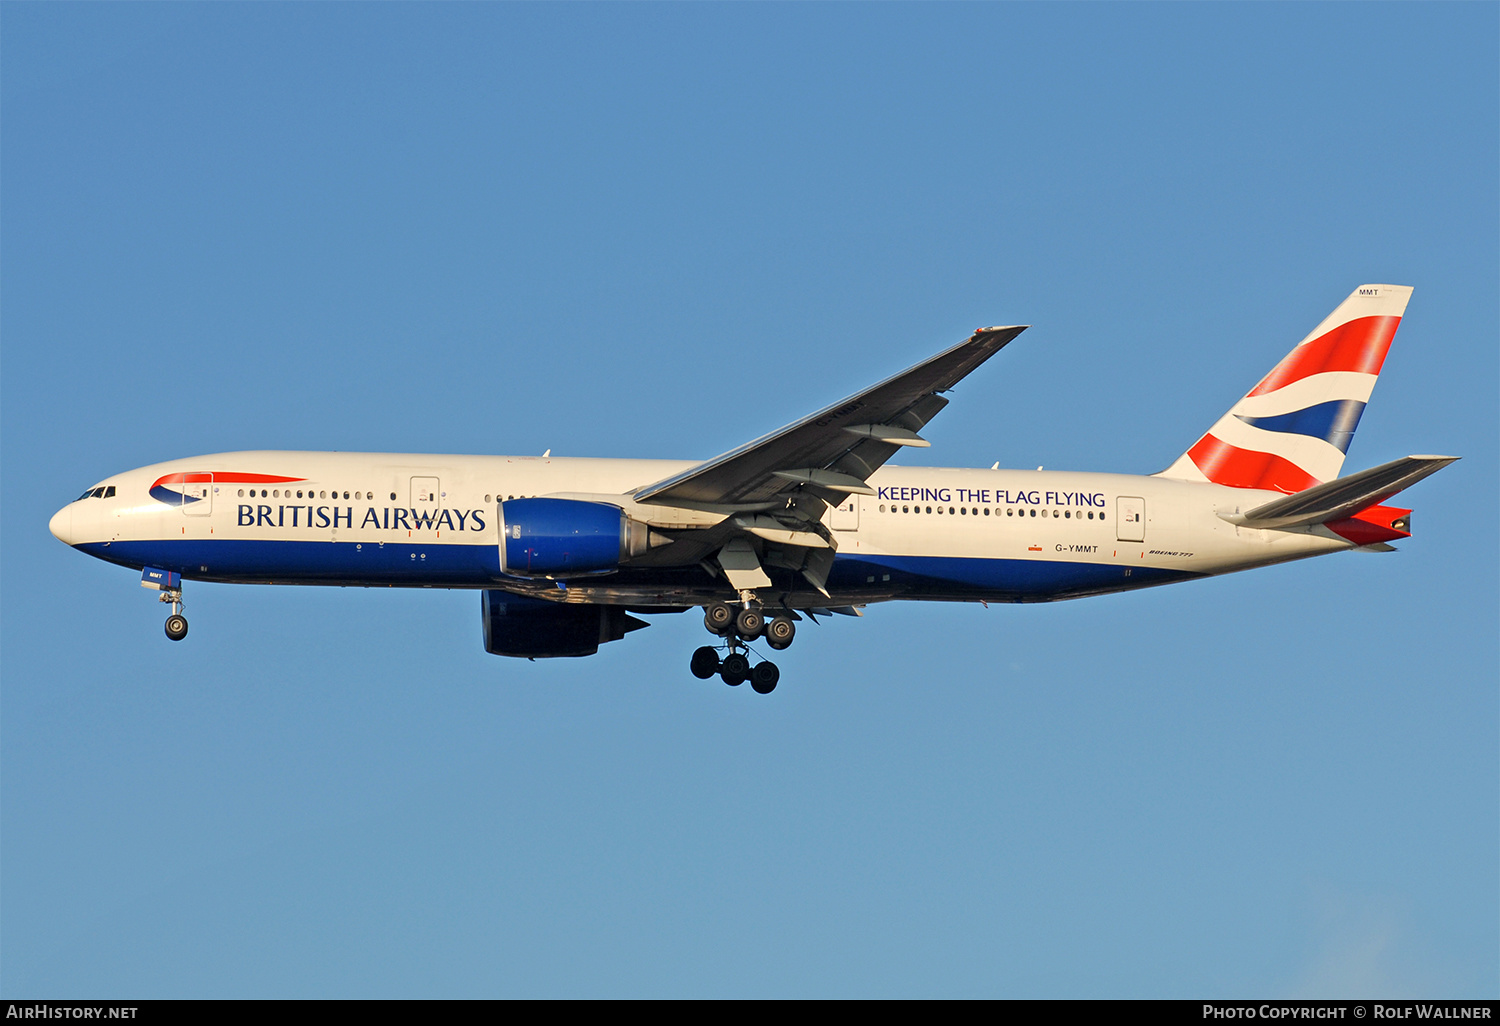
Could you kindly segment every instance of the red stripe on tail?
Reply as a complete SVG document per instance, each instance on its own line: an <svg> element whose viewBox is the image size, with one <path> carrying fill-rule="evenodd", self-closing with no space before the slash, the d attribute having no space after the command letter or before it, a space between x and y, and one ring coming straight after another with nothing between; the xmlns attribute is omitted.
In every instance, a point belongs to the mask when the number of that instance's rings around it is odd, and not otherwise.
<svg viewBox="0 0 1500 1026"><path fill-rule="evenodd" d="M1379 374L1390 345L1401 319L1394 316L1371 316L1352 320L1305 344L1299 346L1286 356L1248 395L1253 396L1267 393L1314 374L1332 371L1348 371Z"/></svg>
<svg viewBox="0 0 1500 1026"><path fill-rule="evenodd" d="M1290 495L1322 483L1288 460L1274 454L1239 448L1223 441L1210 433L1203 436L1188 452L1189 456L1207 478L1214 483L1231 487L1276 490Z"/></svg>

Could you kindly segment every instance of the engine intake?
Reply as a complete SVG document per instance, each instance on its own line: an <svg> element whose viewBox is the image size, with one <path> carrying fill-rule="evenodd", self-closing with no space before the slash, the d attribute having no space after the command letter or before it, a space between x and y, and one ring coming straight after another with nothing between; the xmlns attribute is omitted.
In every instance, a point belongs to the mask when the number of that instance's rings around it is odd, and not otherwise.
<svg viewBox="0 0 1500 1026"><path fill-rule="evenodd" d="M557 577L613 571L632 556L639 556L666 539L653 535L646 524L630 519L620 507L605 503L571 499L527 498L503 501L500 505L500 567L505 574L534 577Z"/></svg>

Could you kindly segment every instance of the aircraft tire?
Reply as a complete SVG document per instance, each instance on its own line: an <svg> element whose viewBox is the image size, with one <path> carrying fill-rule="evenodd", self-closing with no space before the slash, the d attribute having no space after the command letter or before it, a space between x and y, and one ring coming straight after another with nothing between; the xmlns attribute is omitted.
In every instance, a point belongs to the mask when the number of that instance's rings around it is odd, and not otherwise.
<svg viewBox="0 0 1500 1026"><path fill-rule="evenodd" d="M764 630L766 622L764 616L759 610L751 608L740 611L735 620L735 628L738 635L746 640L752 640L760 636Z"/></svg>
<svg viewBox="0 0 1500 1026"><path fill-rule="evenodd" d="M769 694L776 688L780 676L779 669L773 662L763 661L755 666L751 672L751 681L752 689L760 694Z"/></svg>
<svg viewBox="0 0 1500 1026"><path fill-rule="evenodd" d="M690 668L693 675L699 679L706 680L718 673L720 668L720 661L717 651L711 647L705 646L696 649L691 658Z"/></svg>
<svg viewBox="0 0 1500 1026"><path fill-rule="evenodd" d="M783 650L790 646L795 636L795 624L790 618L778 616L770 621L765 628L765 635L768 645L775 650Z"/></svg>
<svg viewBox="0 0 1500 1026"><path fill-rule="evenodd" d="M733 626L735 617L733 609L727 603L717 602L705 607L704 625L709 632L721 636L725 635Z"/></svg>
<svg viewBox="0 0 1500 1026"><path fill-rule="evenodd" d="M188 623L185 617L178 614L173 614L167 618L165 625L165 632L168 638L174 641L182 641L188 633Z"/></svg>
<svg viewBox="0 0 1500 1026"><path fill-rule="evenodd" d="M737 686L743 683L750 676L749 659L742 653L734 652L724 658L721 664L720 673L721 678L726 685Z"/></svg>

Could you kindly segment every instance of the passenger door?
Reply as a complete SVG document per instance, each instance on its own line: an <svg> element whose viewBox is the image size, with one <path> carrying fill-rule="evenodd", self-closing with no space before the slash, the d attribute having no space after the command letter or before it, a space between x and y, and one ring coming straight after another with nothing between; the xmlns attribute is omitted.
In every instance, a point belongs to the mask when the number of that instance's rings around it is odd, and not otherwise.
<svg viewBox="0 0 1500 1026"><path fill-rule="evenodd" d="M422 477L412 476L410 480L410 507L417 522L430 526L434 523L442 508L442 496L439 477Z"/></svg>
<svg viewBox="0 0 1500 1026"><path fill-rule="evenodd" d="M187 516L211 516L213 505L213 473L188 473L183 475L183 482L181 486L183 498L182 509Z"/></svg>
<svg viewBox="0 0 1500 1026"><path fill-rule="evenodd" d="M859 497L851 494L847 496L844 502L836 507L832 507L829 516L829 526L832 530L843 531L857 530L859 525Z"/></svg>
<svg viewBox="0 0 1500 1026"><path fill-rule="evenodd" d="M1117 497L1117 539L1121 541L1144 542L1144 499L1140 497Z"/></svg>

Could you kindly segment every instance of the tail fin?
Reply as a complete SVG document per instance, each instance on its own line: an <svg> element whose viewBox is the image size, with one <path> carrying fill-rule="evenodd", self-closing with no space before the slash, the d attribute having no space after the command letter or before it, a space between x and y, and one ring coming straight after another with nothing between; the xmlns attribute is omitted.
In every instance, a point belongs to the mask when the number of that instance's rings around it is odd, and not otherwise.
<svg viewBox="0 0 1500 1026"><path fill-rule="evenodd" d="M1411 286L1362 284L1184 454L1157 476L1292 494L1336 478L1411 294Z"/></svg>

